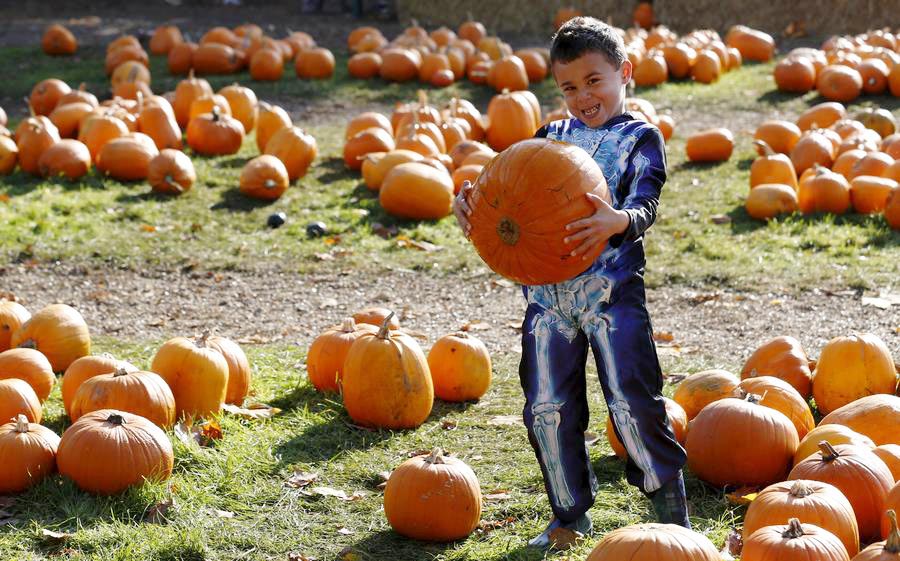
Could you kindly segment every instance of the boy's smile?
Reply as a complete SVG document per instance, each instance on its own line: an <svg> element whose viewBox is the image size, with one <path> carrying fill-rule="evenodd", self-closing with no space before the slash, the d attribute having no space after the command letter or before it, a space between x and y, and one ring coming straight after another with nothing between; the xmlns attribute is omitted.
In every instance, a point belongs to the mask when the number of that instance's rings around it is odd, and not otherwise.
<svg viewBox="0 0 900 561"><path fill-rule="evenodd" d="M574 116L590 127L598 127L624 111L625 85L631 80L632 64L626 59L620 68L616 69L602 52L588 52L569 62L554 61L551 69L558 86L563 93L568 110Z"/></svg>

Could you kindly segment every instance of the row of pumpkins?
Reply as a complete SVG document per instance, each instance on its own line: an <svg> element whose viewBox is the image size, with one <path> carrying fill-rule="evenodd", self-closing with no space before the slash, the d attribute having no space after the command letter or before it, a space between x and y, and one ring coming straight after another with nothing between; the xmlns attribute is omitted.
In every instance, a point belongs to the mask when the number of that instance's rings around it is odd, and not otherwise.
<svg viewBox="0 0 900 561"><path fill-rule="evenodd" d="M900 95L900 59L898 37L888 30L876 30L853 36L834 36L826 40L819 49L811 48L797 48L792 50L774 67L773 76L777 87L780 91L801 94L806 93L814 89L826 99L844 103L852 101L862 95L881 95L888 92L895 96Z"/></svg>
<svg viewBox="0 0 900 561"><path fill-rule="evenodd" d="M135 91L136 101L118 96L100 103L94 95L83 88L74 91L62 80L48 79L35 85L29 98L30 117L22 121L12 135L5 127L5 113L0 114L0 174L10 174L17 165L27 173L49 177L61 176L73 181L85 176L93 166L106 175L121 181L147 180L155 191L177 195L189 190L196 179L193 163L183 151L185 141L195 154L207 156L231 155L240 150L246 135L255 130L257 147L262 155L247 163L240 176L240 190L248 196L267 199L278 199L293 181L304 176L318 151L315 139L292 123L290 116L280 107L261 102L250 88L232 84L215 93L207 81L190 75L179 83L174 92L160 97L149 90L149 71L131 74L143 88Z"/></svg>

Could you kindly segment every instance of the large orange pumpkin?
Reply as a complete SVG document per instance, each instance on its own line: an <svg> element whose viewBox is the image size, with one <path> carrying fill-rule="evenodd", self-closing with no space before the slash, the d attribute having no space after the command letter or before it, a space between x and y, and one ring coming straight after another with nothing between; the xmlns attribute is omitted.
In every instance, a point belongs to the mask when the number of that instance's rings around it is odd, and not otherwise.
<svg viewBox="0 0 900 561"><path fill-rule="evenodd" d="M404 429L418 427L427 419L432 409L434 394L432 381L426 357L415 340L401 331L388 329L392 313L377 332L364 332L351 346L344 361L342 381L344 404L349 416L359 425L391 429Z"/></svg>
<svg viewBox="0 0 900 561"><path fill-rule="evenodd" d="M728 160L732 153L734 145L734 137L730 130L723 128L716 128L703 131L693 134L687 139L686 146L687 157L690 161L699 162L719 162Z"/></svg>
<svg viewBox="0 0 900 561"><path fill-rule="evenodd" d="M176 418L194 418L220 414L225 398L228 384L228 363L220 352L209 346L204 337L194 342L181 336L166 341L153 358L150 370L160 375L167 383L172 390L176 403Z"/></svg>
<svg viewBox="0 0 900 561"><path fill-rule="evenodd" d="M193 70L200 74L229 74L237 72L241 67L243 63L241 54L230 46L218 43L201 43L193 53L192 59L193 63Z"/></svg>
<svg viewBox="0 0 900 561"><path fill-rule="evenodd" d="M741 373L741 380L758 376L773 376L788 382L806 400L811 394L812 376L810 372L809 360L799 341L795 337L785 336L779 336L765 342L754 351L743 366Z"/></svg>
<svg viewBox="0 0 900 561"><path fill-rule="evenodd" d="M836 155L836 148L829 138L824 133L824 129L816 129L805 133L795 145L790 154L790 158L797 174L801 174L808 169L816 165L827 167L831 167Z"/></svg>
<svg viewBox="0 0 900 561"><path fill-rule="evenodd" d="M626 526L607 533L591 552L585 561L651 561L656 560L677 561L721 561L721 556L717 549L707 537L701 534L673 524L660 524L653 523Z"/></svg>
<svg viewBox="0 0 900 561"><path fill-rule="evenodd" d="M736 25L731 28L727 34L725 41L729 47L733 47L739 50L743 59L760 62L765 62L770 60L774 54L775 48L775 43L773 38L767 33L741 25Z"/></svg>
<svg viewBox="0 0 900 561"><path fill-rule="evenodd" d="M114 139L123 137L129 134L129 130L126 124L120 119L112 114L112 112L105 112L101 114L95 114L87 118L80 127L78 139L87 146L95 165L105 144Z"/></svg>
<svg viewBox="0 0 900 561"><path fill-rule="evenodd" d="M38 311L13 334L10 342L12 347L22 347L35 349L46 356L54 372L62 372L77 358L90 354L91 343L88 327L80 313L70 306L63 304L52 304Z"/></svg>
<svg viewBox="0 0 900 561"><path fill-rule="evenodd" d="M287 170L290 181L293 181L304 176L318 152L317 145L315 138L298 127L284 127L276 132L270 139L266 145L265 154L273 155L283 162Z"/></svg>
<svg viewBox="0 0 900 561"><path fill-rule="evenodd" d="M825 415L860 398L876 394L894 394L897 389L897 374L890 352L884 342L877 335L864 333L834 338L825 345L818 360L813 381L813 395L820 412Z"/></svg>
<svg viewBox="0 0 900 561"><path fill-rule="evenodd" d="M61 381L61 391L64 407L67 414L71 419L71 408L74 397L79 387L87 380L95 376L113 373L119 370L138 371L136 367L128 362L119 360L108 354L93 356L85 356L76 360L66 369Z"/></svg>
<svg viewBox="0 0 900 561"><path fill-rule="evenodd" d="M392 472L384 491L384 510L391 527L401 535L418 540L441 542L458 540L467 537L479 524L481 512L481 493L478 480L472 469L461 460L443 455L441 449L435 449L431 454L417 456L406 461ZM424 512L431 513L426 518L420 515Z"/></svg>
<svg viewBox="0 0 900 561"><path fill-rule="evenodd" d="M781 91L795 93L804 93L808 92L814 88L816 84L816 69L811 60L804 57L787 57L779 62L774 68L773 75L777 88Z"/></svg>
<svg viewBox="0 0 900 561"><path fill-rule="evenodd" d="M21 170L34 175L40 175L39 161L44 152L60 140L56 126L49 122L45 123L30 123L21 133L17 133L17 141L18 163Z"/></svg>
<svg viewBox="0 0 900 561"><path fill-rule="evenodd" d="M900 397L884 394L877 394L858 399L828 414L821 420L819 424L834 423L844 425L853 430L870 438L876 445L889 444L900 444L900 434L896 429L900 421Z"/></svg>
<svg viewBox="0 0 900 561"><path fill-rule="evenodd" d="M0 425L0 457L5 458L0 464L0 493L8 494L21 492L38 483L56 470L56 458L60 439L52 430L35 423L29 423L25 415L20 415L12 422Z"/></svg>
<svg viewBox="0 0 900 561"><path fill-rule="evenodd" d="M24 415L30 423L41 423L43 410L40 400L31 385L23 379L15 378L0 379L0 423L6 423L20 415Z"/></svg>
<svg viewBox="0 0 900 561"><path fill-rule="evenodd" d="M163 428L171 427L175 421L175 400L170 388L160 376L151 372L132 371L122 368L112 373L98 375L85 380L75 394L71 407L70 419L76 421L85 414L102 409L114 409L139 415Z"/></svg>
<svg viewBox="0 0 900 561"><path fill-rule="evenodd" d="M73 138L77 137L79 125L89 115L93 113L95 107L85 102L71 102L66 104L61 103L52 111L49 117L50 121L55 125L61 138Z"/></svg>
<svg viewBox="0 0 900 561"><path fill-rule="evenodd" d="M251 78L257 81L276 81L281 79L284 68L283 57L281 52L268 48L260 48L251 57L249 66Z"/></svg>
<svg viewBox="0 0 900 561"><path fill-rule="evenodd" d="M252 370L248 359L242 348L235 342L227 338L219 336L209 336L206 341L207 346L218 351L225 358L229 372L225 403L237 405L241 405L249 392L252 379Z"/></svg>
<svg viewBox="0 0 900 561"><path fill-rule="evenodd" d="M56 107L63 96L71 92L70 86L61 80L53 78L49 78L37 83L32 89L28 100L30 107L36 115L49 115Z"/></svg>
<svg viewBox="0 0 900 561"><path fill-rule="evenodd" d="M192 70L193 64L193 56L198 47L196 43L186 41L173 46L168 53L167 63L170 73L174 75L186 75Z"/></svg>
<svg viewBox="0 0 900 561"><path fill-rule="evenodd" d="M585 195L589 193L610 202L605 180L599 167L584 150L570 144L541 139L530 139L518 143L497 156L484 168L475 185L471 198L472 210L470 239L487 265L503 276L525 284L556 283L573 277L585 270L604 249L604 244L600 244L581 258L572 258L571 253L577 244L565 242L567 224L593 214L594 207Z"/></svg>
<svg viewBox="0 0 900 561"><path fill-rule="evenodd" d="M221 114L218 107L213 107L212 113L205 113L191 119L187 127L187 143L193 150L199 154L210 156L228 155L237 153L240 149L244 136L244 128L240 121L230 116Z"/></svg>
<svg viewBox="0 0 900 561"><path fill-rule="evenodd" d="M800 181L798 195L800 211L806 214L817 212L828 212L841 215L849 210L851 203L849 182L841 175L833 172L824 167L814 166L814 172L807 178Z"/></svg>
<svg viewBox="0 0 900 561"><path fill-rule="evenodd" d="M351 76L361 79L367 79L372 78L378 75L381 69L382 63L382 57L378 53L370 52L356 54L349 58L347 64L348 71Z"/></svg>
<svg viewBox="0 0 900 561"><path fill-rule="evenodd" d="M440 170L421 162L410 162L396 165L385 176L379 191L379 202L387 213L398 217L417 220L437 220L452 213L453 187L452 179L446 170Z"/></svg>
<svg viewBox="0 0 900 561"><path fill-rule="evenodd" d="M741 556L741 561L753 561L814 559L818 561L850 561L847 550L838 537L829 531L812 524L801 523L798 518L791 518L786 526L782 523L778 525L771 525L760 528L744 540Z"/></svg>
<svg viewBox="0 0 900 561"><path fill-rule="evenodd" d="M428 362L434 386L435 396L446 401L464 401L477 400L486 393L491 383L492 371L490 355L484 343L477 338L465 332L459 332L442 337L436 342L428 353Z"/></svg>
<svg viewBox="0 0 900 561"><path fill-rule="evenodd" d="M735 397L743 398L750 393L760 396L759 403L779 411L789 418L797 430L798 436L801 440L805 437L807 433L815 427L815 421L811 410L805 399L788 383L778 378L771 376L759 376L742 380L734 391Z"/></svg>
<svg viewBox="0 0 900 561"><path fill-rule="evenodd" d="M792 186L796 192L798 188L797 175L791 160L786 155L775 152L765 141L755 139L754 143L761 155L752 163L750 173L750 186L754 187L761 184L780 184Z"/></svg>
<svg viewBox="0 0 900 561"><path fill-rule="evenodd" d="M183 42L183 37L179 28L174 25L160 25L154 31L149 43L150 52L155 55L168 55L174 46Z"/></svg>
<svg viewBox="0 0 900 561"><path fill-rule="evenodd" d="M87 492L103 495L117 494L134 485L141 485L147 479L164 480L171 476L174 462L172 445L167 435L157 426L143 417L125 412L107 409L92 412L83 416L66 430L59 444L57 456L57 464L60 474L72 479L78 487Z"/></svg>
<svg viewBox="0 0 900 561"><path fill-rule="evenodd" d="M181 150L183 145L182 140L182 132L173 115L165 107L153 105L143 108L140 112L138 118L138 129L151 138L158 150L173 149Z"/></svg>
<svg viewBox="0 0 900 561"><path fill-rule="evenodd" d="M79 141L71 139L63 139L46 149L42 154L38 162L40 174L45 177L51 178L64 177L71 181L76 181L88 173L91 167L91 156L87 147Z"/></svg>

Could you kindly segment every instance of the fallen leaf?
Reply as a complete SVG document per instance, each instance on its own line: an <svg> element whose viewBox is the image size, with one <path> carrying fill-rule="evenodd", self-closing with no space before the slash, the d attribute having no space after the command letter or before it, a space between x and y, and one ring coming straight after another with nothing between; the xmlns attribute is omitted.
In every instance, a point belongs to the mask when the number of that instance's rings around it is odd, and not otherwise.
<svg viewBox="0 0 900 561"><path fill-rule="evenodd" d="M370 494L369 492L360 490L355 492L348 496L344 491L328 487L313 487L308 492L304 491L302 493L309 496L316 495L320 496L333 497L346 501L356 501L364 498Z"/></svg>
<svg viewBox="0 0 900 561"><path fill-rule="evenodd" d="M580 541L583 540L585 536L579 532L566 528L558 527L550 532L549 537L551 544L551 548L560 551L569 549L575 545Z"/></svg>
<svg viewBox="0 0 900 561"><path fill-rule="evenodd" d="M144 225L141 225L141 230L145 232L152 233L157 231L157 230L156 226L146 224L142 224Z"/></svg>
<svg viewBox="0 0 900 561"><path fill-rule="evenodd" d="M269 406L265 404L258 403L252 404L245 408L230 404L223 404L223 411L249 419L267 419L281 412L281 409Z"/></svg>
<svg viewBox="0 0 900 561"><path fill-rule="evenodd" d="M215 440L221 439L223 435L219 424L215 421L209 420L196 425L189 426L183 421L176 424L173 430L174 434L179 440L188 445L195 443L202 447L208 447L212 445Z"/></svg>
<svg viewBox="0 0 900 561"><path fill-rule="evenodd" d="M732 218L730 216L721 214L717 214L710 217L711 222L718 225L727 224L732 222Z"/></svg>
<svg viewBox="0 0 900 561"><path fill-rule="evenodd" d="M421 241L408 238L404 236L399 236L396 243L398 247L405 248L412 248L428 252L433 252L443 249L442 247L426 241Z"/></svg>
<svg viewBox="0 0 900 561"><path fill-rule="evenodd" d="M496 502L508 500L512 498L512 497L507 489L496 489L483 495L484 501L489 502Z"/></svg>
<svg viewBox="0 0 900 561"><path fill-rule="evenodd" d="M688 297L688 300L694 305L698 305L703 304L707 302L717 300L721 297L721 293L704 293L702 294L693 294Z"/></svg>
<svg viewBox="0 0 900 561"><path fill-rule="evenodd" d="M441 424L441 428L444 430L455 430L457 427L457 422L452 420L444 420Z"/></svg>
<svg viewBox="0 0 900 561"><path fill-rule="evenodd" d="M480 522L477 528L477 531L483 534L485 534L497 529L500 529L513 523L517 520L513 517L509 517L501 520L485 521Z"/></svg>
<svg viewBox="0 0 900 561"><path fill-rule="evenodd" d="M420 456L429 456L432 452L432 450L420 449L422 450L418 450L412 451L407 452L407 457L412 458ZM445 456L449 454L444 453Z"/></svg>
<svg viewBox="0 0 900 561"><path fill-rule="evenodd" d="M498 415L500 416L495 416L488 420L488 425L518 425L524 423L522 415Z"/></svg>
<svg viewBox="0 0 900 561"><path fill-rule="evenodd" d="M520 321L512 321L504 325L507 327L517 331L520 332L522 331L522 322Z"/></svg>
<svg viewBox="0 0 900 561"><path fill-rule="evenodd" d="M315 253L314 256L317 260L322 261L330 261L334 260L334 256L329 253Z"/></svg>
<svg viewBox="0 0 900 561"><path fill-rule="evenodd" d="M288 561L316 561L316 558L307 556L303 554L294 552L288 552Z"/></svg>
<svg viewBox="0 0 900 561"><path fill-rule="evenodd" d="M339 534L344 535L350 535L354 532L346 527L342 527L337 530L338 535Z"/></svg>
<svg viewBox="0 0 900 561"><path fill-rule="evenodd" d="M168 522L167 514L169 510L175 506L175 501L174 497L170 497L170 498L154 505L149 508L145 514L143 521L154 524L164 524Z"/></svg>
<svg viewBox="0 0 900 561"><path fill-rule="evenodd" d="M741 533L736 531L735 529L731 529L724 543L724 545L721 551L723 559L733 559L741 555L743 546L743 541Z"/></svg>
<svg viewBox="0 0 900 561"><path fill-rule="evenodd" d="M690 375L686 373L676 373L666 374L664 373L665 380L672 384L677 384L679 383Z"/></svg>
<svg viewBox="0 0 900 561"><path fill-rule="evenodd" d="M601 437L597 434L589 431L584 433L585 442L587 446L591 446L599 441Z"/></svg>
<svg viewBox="0 0 900 561"><path fill-rule="evenodd" d="M341 236L330 236L332 237L328 237L323 240L326 245L335 245L340 243L341 241Z"/></svg>
<svg viewBox="0 0 900 561"><path fill-rule="evenodd" d="M653 339L658 342L674 342L674 335L670 332L653 332Z"/></svg>
<svg viewBox="0 0 900 561"><path fill-rule="evenodd" d="M380 223L374 222L371 227L374 234L384 239L388 239L398 234L398 229L396 225L386 226Z"/></svg>
<svg viewBox="0 0 900 561"><path fill-rule="evenodd" d="M296 472L286 480L285 484L294 488L301 488L309 485L318 478L318 473Z"/></svg>
<svg viewBox="0 0 900 561"><path fill-rule="evenodd" d="M218 518L228 518L226 519L234 518L235 514L235 513L229 511L225 511L216 509L214 512Z"/></svg>
<svg viewBox="0 0 900 561"><path fill-rule="evenodd" d="M60 543L65 541L74 536L74 534L61 532L58 532L45 529L42 529L41 536L47 541L56 543Z"/></svg>
<svg viewBox="0 0 900 561"><path fill-rule="evenodd" d="M339 552L338 557L339 561L362 561L363 559L360 553L359 553L350 547L346 547Z"/></svg>
<svg viewBox="0 0 900 561"><path fill-rule="evenodd" d="M478 321L468 322L461 327L461 330L466 332L471 331L487 330L491 329L490 324L480 320Z"/></svg>
<svg viewBox="0 0 900 561"><path fill-rule="evenodd" d="M725 496L729 503L736 505L746 505L751 503L757 496L760 489L756 487L744 486L745 487L740 487L726 494Z"/></svg>

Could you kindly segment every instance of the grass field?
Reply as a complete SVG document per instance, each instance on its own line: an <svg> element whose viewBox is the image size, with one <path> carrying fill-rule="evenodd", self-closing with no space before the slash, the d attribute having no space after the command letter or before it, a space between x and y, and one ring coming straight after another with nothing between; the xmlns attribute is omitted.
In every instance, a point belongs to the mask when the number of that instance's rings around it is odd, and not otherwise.
<svg viewBox="0 0 900 561"><path fill-rule="evenodd" d="M246 349L255 368L254 399L283 409L271 420L248 420L226 415L221 421L224 438L205 448L173 438L176 449L175 474L169 483L148 485L113 498L93 498L56 476L14 499L0 498L0 524L16 519L0 529L0 559L200 560L287 559L290 552L321 560L537 560L546 556L522 546L547 523L550 513L537 466L521 423L497 424L498 418L522 412L516 353L494 355L494 385L480 402L460 405L437 402L428 422L415 431L371 432L352 427L338 397L321 396L306 382L304 345L248 345ZM247 74L210 79L215 90L236 80L255 89L259 97L290 107L296 123L316 136L320 155L311 171L274 204L253 203L238 194L237 179L243 163L257 154L254 137L248 137L240 154L222 158L193 158L200 179L191 191L178 199L155 197L145 183L121 184L93 173L78 184L39 179L18 172L0 181L0 265L61 261L99 267L224 270L277 269L304 273L351 269L363 275L397 267L450 278L484 267L450 217L436 222L404 222L387 216L356 174L347 171L341 159L345 122L362 108L388 110L394 102L415 99L416 86L350 81L345 70L346 56L338 56L336 78L325 82L300 82L289 67L281 83L253 83ZM890 230L881 216L790 216L767 223L753 221L743 210L752 153L749 136L756 124L775 115L794 118L816 98L789 98L772 92L771 64L746 66L711 86L678 83L636 93L677 118L676 136L669 145L669 171L657 223L647 237L649 286L728 287L749 291L863 288L891 288L900 276L900 233ZM408 541L391 532L382 510L379 474L397 466L411 454L439 446L473 466L484 492L499 498L486 501L482 519L486 529L457 544L437 545ZM606 412L592 367L588 372L594 430L601 437L589 450L602 487L592 514L598 535L626 524L652 520L648 502L624 480L623 463L613 457L602 430ZM26 97L34 83L51 75L102 94L107 86L100 49L85 48L75 61L60 62L29 48L0 48L0 100ZM694 525L720 547L732 526L739 524L743 510L691 477L687 478ZM684 160L685 133L712 126L732 127L739 141L731 161L717 165L690 165ZM95 338L95 353L108 352L146 369L161 340L117 340L103 334ZM690 372L713 366L740 369L721 349L714 365L709 356L662 357L665 372ZM464 83L431 94L437 103L462 94L484 110L492 92ZM415 252L377 234L377 224L397 227L397 235L437 244L441 251ZM45 410L45 424L60 433L68 424L56 388ZM152 58L155 92L175 88L162 59ZM317 495L309 490L317 486L361 494L355 501ZM329 224L327 237L308 240L304 226L315 219ZM535 89L547 109L555 104L555 87L550 79ZM316 473L316 481L300 489L286 483L293 473ZM264 226L268 214L287 212L288 224L274 231ZM594 543L590 540L563 554L566 559L583 559ZM893 98L868 98L865 103L898 109ZM153 513L171 502L163 516Z"/></svg>

